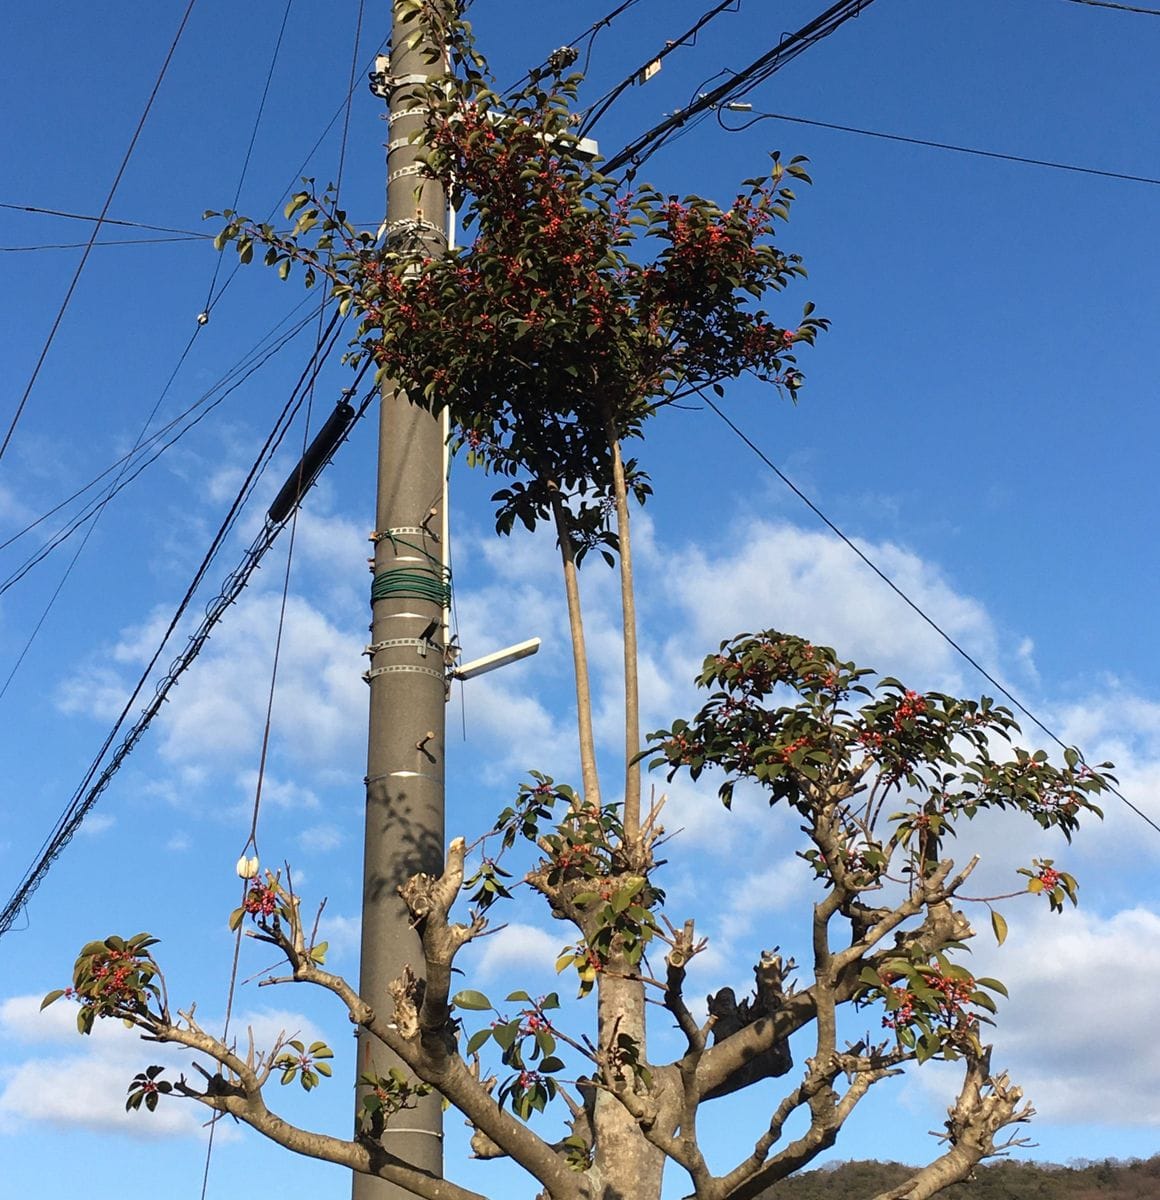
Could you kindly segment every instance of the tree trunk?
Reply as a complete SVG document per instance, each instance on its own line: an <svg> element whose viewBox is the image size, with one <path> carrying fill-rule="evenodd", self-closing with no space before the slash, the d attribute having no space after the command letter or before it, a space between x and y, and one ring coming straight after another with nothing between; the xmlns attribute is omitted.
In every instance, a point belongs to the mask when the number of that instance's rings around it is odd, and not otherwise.
<svg viewBox="0 0 1160 1200"><path fill-rule="evenodd" d="M664 1154L645 1139L636 1120L613 1094L602 1088L596 1092L594 1121L596 1137L596 1158L590 1177L592 1184L592 1200L659 1200L664 1163ZM615 1060L617 1038L627 1034L637 1043L640 1061L645 1059L645 1018L644 985L637 980L625 977L633 971L620 956L615 955L598 979L598 1045L603 1055ZM626 1067L616 1085L631 1089L636 1082L631 1069Z"/></svg>

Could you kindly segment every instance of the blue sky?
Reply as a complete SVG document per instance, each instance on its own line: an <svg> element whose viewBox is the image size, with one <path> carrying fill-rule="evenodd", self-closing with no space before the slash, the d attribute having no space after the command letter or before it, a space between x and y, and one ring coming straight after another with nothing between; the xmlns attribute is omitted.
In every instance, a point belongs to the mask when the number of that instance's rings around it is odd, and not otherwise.
<svg viewBox="0 0 1160 1200"><path fill-rule="evenodd" d="M1127 797L1160 820L1160 659L1152 600L1159 580L1154 482L1158 211L1156 186L960 155L770 120L731 135L709 120L654 156L642 173L665 191L728 198L774 148L810 156L813 174L781 242L804 255L811 277L784 297L787 324L809 298L834 324L804 362L808 378L797 408L747 382L727 392L726 411L932 617L1090 759L1114 758ZM147 928L162 938L171 991L213 1021L224 1011L237 857L247 834L285 546L277 547L0 947L0 1144L14 1194L120 1196L126 1172L172 1195L197 1195L205 1149L198 1114L175 1106L155 1117L120 1114L125 1082L157 1053L109 1029L82 1043L62 1009L35 1016L40 995L65 981L76 949L90 937ZM1142 176L1160 177L1160 19L1058 0L879 1L747 98L760 110ZM666 413L643 455L657 492L639 527L647 729L690 711L695 664L724 636L767 624L804 633L917 686L977 693L992 689L892 596L710 412ZM310 352L308 331L228 398L109 505L0 702L5 791L0 878L7 899L88 766ZM1010 906L1011 937L1001 952L980 944L974 960L1012 985L995 1051L1036 1102L1037 1158L1149 1155L1158 1149L1160 1055L1148 1034L1160 985L1160 836L1115 799L1068 851L1021 828L971 831L992 879L1036 853L1063 858L1081 881L1081 910L1051 921L1030 903ZM304 892L321 898L338 968L355 974L364 740L365 538L372 512L374 430L364 421L308 501L300 523L259 847L267 863L289 858ZM0 468L0 541L6 541L129 450L195 328L218 263L206 241L95 248ZM457 621L468 657L538 634L539 657L465 686L449 710L448 831L479 832L529 767L573 777L564 622L550 543L491 537L486 481L454 476ZM0 204L98 212L185 5L108 10L67 1L6 13ZM117 218L191 230L233 200L284 5L199 2L109 213ZM713 939L694 990L745 982L759 948L798 943L806 892L788 824L752 801L725 815L709 787L673 789L670 899ZM238 208L265 217L301 173L333 178L340 153L336 125L304 173L297 169L346 95L357 4L294 3ZM631 89L596 131L606 153L808 20L821 5L741 0L645 87ZM197 400L303 298L256 266L230 281L157 409L162 423ZM81 250L3 251L0 344L6 366L0 420L8 427ZM835 1154L920 1161L953 1085L935 1070L868 1099ZM478 3L472 19L503 83L591 24L611 3ZM284 1026L330 1034L341 1059L325 1095L285 1099L288 1114L332 1130L348 1126L346 1017L296 992L247 985L235 1006L260 1037ZM591 94L597 96L694 22L699 3L641 0L594 41ZM562 933L531 908L479 948L472 971L484 990L547 990ZM222 1131L208 1194L275 1177L287 1197L347 1194L342 1174ZM358 84L343 174L348 211L371 226L381 219L383 127L377 102ZM0 596L0 688L27 643L79 542L72 539ZM595 565L585 573L592 607L600 726L610 760L616 744L612 577ZM84 242L88 224L0 208L0 247ZM72 509L0 549L0 577L11 578ZM758 1130L734 1107L712 1127L714 1153L744 1152ZM535 1192L492 1166L465 1165L463 1181L511 1197ZM386 5L366 6L358 76L387 30ZM261 521L255 502L210 578L222 580ZM327 409L349 380L337 364L320 379L315 412ZM293 463L288 451L258 491L267 502ZM464 1153L456 1120L449 1120L449 1164Z"/></svg>

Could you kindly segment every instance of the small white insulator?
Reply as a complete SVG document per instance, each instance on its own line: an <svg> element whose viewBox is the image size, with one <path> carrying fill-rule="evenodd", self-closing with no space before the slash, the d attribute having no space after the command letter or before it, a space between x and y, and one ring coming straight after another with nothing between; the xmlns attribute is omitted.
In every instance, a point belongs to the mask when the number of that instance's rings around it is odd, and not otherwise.
<svg viewBox="0 0 1160 1200"><path fill-rule="evenodd" d="M252 856L248 857L243 854L238 860L236 866L236 872L239 877L243 879L251 879L257 876L259 871L259 860L257 856Z"/></svg>
<svg viewBox="0 0 1160 1200"><path fill-rule="evenodd" d="M205 326L209 320L209 315L208 311L202 311L196 318L198 326Z"/></svg>

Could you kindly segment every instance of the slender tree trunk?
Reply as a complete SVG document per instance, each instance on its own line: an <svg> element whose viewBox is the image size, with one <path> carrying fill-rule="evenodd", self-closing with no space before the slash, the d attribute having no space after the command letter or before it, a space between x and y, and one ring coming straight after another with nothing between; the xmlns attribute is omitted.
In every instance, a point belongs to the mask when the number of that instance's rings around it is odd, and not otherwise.
<svg viewBox="0 0 1160 1200"><path fill-rule="evenodd" d="M573 654L577 707L578 733L582 787L585 801L598 807L601 803L592 718L591 693L575 554L571 533L571 523L564 503L558 492L552 490L552 507L562 560Z"/></svg>
<svg viewBox="0 0 1160 1200"><path fill-rule="evenodd" d="M609 423L609 441L612 454L613 479L619 552L619 565L621 592L624 668L625 720L625 780L623 822L626 841L631 842L640 832L641 784L640 763L633 761L640 750L638 658L634 586L627 487L619 440Z"/></svg>

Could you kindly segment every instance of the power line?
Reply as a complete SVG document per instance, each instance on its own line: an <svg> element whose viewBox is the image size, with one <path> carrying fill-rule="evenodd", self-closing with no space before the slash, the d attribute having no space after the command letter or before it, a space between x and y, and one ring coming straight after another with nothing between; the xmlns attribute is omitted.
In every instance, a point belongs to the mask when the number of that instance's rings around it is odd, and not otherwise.
<svg viewBox="0 0 1160 1200"><path fill-rule="evenodd" d="M143 673L75 793L43 845L35 861L0 914L0 937L10 929L14 920L155 717L173 687L196 658L216 624L235 601L286 522L266 522L215 600L209 606L201 623L157 687L154 695L101 771L101 764L160 658L263 473L305 399L307 389L324 364L327 355L316 353L303 371L240 488ZM375 394L373 388L351 418L351 428L370 404ZM325 334L328 338L342 318L336 313ZM356 387L374 360L368 359L356 379Z"/></svg>
<svg viewBox="0 0 1160 1200"><path fill-rule="evenodd" d="M0 551L8 547L95 486L106 476L155 445L155 452L137 464L131 475L120 477L117 486L102 498L92 500L67 524L56 531L45 545L31 555L14 574L0 584L0 596L95 515L104 504L136 478L205 418L231 394L302 332L315 315L315 311L310 312L265 349L261 346L308 298L304 297L269 333L198 400L131 451L114 462L92 480L0 544ZM158 446L162 438L186 418L193 417L177 431L173 437Z"/></svg>
<svg viewBox="0 0 1160 1200"><path fill-rule="evenodd" d="M194 234L187 235L146 238L120 239L111 239L99 240L92 244L96 247L154 244L200 241L212 240L212 235ZM0 246L0 252L19 252L84 248L89 244L85 242L75 242L73 243L48 243L7 246Z"/></svg>
<svg viewBox="0 0 1160 1200"><path fill-rule="evenodd" d="M719 407L701 388L694 385L693 390L697 392L708 406L757 457L883 582L914 612L989 683L994 687L1047 737L1062 749L1072 749L1063 740L914 601L787 476L774 463ZM1129 800L1114 784L1108 783L1108 789L1133 812L1160 834L1160 824Z"/></svg>
<svg viewBox="0 0 1160 1200"><path fill-rule="evenodd" d="M797 31L784 37L779 44L737 72L731 72L728 80L711 91L697 96L688 106L671 114L636 139L603 164L601 170L607 175L628 164L634 171L667 141L705 117L708 112L752 90L797 56L838 29L844 23L864 11L874 0L841 0Z"/></svg>
<svg viewBox="0 0 1160 1200"><path fill-rule="evenodd" d="M587 76L596 35L604 28L609 27L615 19L636 5L641 0L622 0L622 2L592 24L585 31L566 42L565 46L575 49L580 42L587 40L585 63L580 73ZM513 92L532 77L533 71L529 70L505 90L508 93ZM551 56L540 64L541 68L547 66Z"/></svg>
<svg viewBox="0 0 1160 1200"><path fill-rule="evenodd" d="M181 228L145 223L123 219L96 216L30 205L22 205L0 201L0 209L52 216L74 220L164 233L183 234L192 237L211 237L213 236Z"/></svg>
<svg viewBox="0 0 1160 1200"><path fill-rule="evenodd" d="M266 355L175 435L129 474L132 458L141 449L157 440L158 434L146 439L144 435L191 348L197 332L192 335L143 426L132 449L102 475L120 466L118 476L103 495L87 505L77 517L23 564L16 572L0 585L1 596L83 526L87 526L79 545L20 652L0 690L0 699L5 695L29 651L34 643L104 512L114 497L132 482L186 433L200 422L219 404L306 326L309 316L280 340ZM160 434L172 427L172 422L161 429Z"/></svg>
<svg viewBox="0 0 1160 1200"><path fill-rule="evenodd" d="M1112 2L1112 0L1069 0L1069 2L1116 10L1145 15L1160 16L1160 10Z"/></svg>
<svg viewBox="0 0 1160 1200"><path fill-rule="evenodd" d="M666 40L662 49L647 60L587 109L577 131L577 137L587 136L598 122L607 112L623 92L639 80L643 81L648 71L655 65L657 69L667 56L683 46L695 44L697 32L724 11L738 12L740 0L723 0L714 7L703 13L697 22L676 39Z"/></svg>
<svg viewBox="0 0 1160 1200"><path fill-rule="evenodd" d="M741 132L763 120L768 119L844 132L878 139L938 149L992 159L1042 167L1093 176L1160 186L1160 178L1111 171L1051 160L1045 160L872 130L778 113L758 113L741 125L727 125L722 119L722 110L731 111L727 103L717 113L718 124L729 132Z"/></svg>
<svg viewBox="0 0 1160 1200"><path fill-rule="evenodd" d="M124 173L131 158L145 123L193 9L196 0L189 2L122 161L111 186L100 214L93 228L92 233L57 313L23 394L0 446L0 460L8 447L63 318Z"/></svg>
<svg viewBox="0 0 1160 1200"><path fill-rule="evenodd" d="M252 128L248 144L240 171L231 208L236 210L249 167L279 54L282 44L293 0L286 0L282 21L275 42ZM207 293L204 311L209 313L214 297L214 290L221 267L222 257L220 253L216 256L215 265Z"/></svg>

